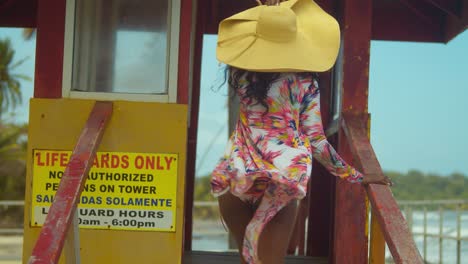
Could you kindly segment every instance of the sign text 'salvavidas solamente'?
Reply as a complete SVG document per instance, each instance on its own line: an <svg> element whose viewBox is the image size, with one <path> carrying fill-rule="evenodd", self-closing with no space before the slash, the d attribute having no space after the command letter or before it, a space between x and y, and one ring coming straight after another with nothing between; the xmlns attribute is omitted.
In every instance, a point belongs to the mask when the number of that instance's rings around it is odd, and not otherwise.
<svg viewBox="0 0 468 264"><path fill-rule="evenodd" d="M100 229L153 231L175 231L176 196L177 184L178 158L177 154L103 152L98 152L95 158L79 201L77 212L81 228ZM71 151L41 150L34 150L33 171L32 211L31 226L41 226L44 222L62 177L71 155Z"/></svg>

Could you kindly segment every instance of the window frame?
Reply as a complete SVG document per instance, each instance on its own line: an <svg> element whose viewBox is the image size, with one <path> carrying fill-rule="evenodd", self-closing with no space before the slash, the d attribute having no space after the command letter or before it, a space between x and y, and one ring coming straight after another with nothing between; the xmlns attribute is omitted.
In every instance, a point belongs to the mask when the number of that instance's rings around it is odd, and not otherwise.
<svg viewBox="0 0 468 264"><path fill-rule="evenodd" d="M337 57L335 66L332 71L332 77L330 97L330 107L329 111L330 115L330 122L334 122L338 121L341 117L342 111L343 89L343 52L344 47L342 39L339 41L341 42Z"/></svg>
<svg viewBox="0 0 468 264"><path fill-rule="evenodd" d="M168 65L166 72L167 82L166 84L167 92L163 94L132 93L98 92L72 91L73 66L74 52L75 28L76 0L66 0L65 32L64 43L63 73L62 86L62 98L90 99L110 101L119 100L148 102L177 103L178 67L179 43L181 0L169 0L168 29L168 57L167 61Z"/></svg>

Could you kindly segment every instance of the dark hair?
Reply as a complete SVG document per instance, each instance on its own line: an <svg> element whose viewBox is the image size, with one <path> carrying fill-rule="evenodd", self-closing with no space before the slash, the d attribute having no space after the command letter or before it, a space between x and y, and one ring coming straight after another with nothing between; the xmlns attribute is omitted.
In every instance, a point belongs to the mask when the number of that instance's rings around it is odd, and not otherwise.
<svg viewBox="0 0 468 264"><path fill-rule="evenodd" d="M240 82L241 78L245 79L248 84L246 91L243 95L243 99L254 99L256 104L260 104L266 108L266 112L268 112L268 106L266 102L267 94L273 82L280 77L280 72L255 72L237 68L227 65L225 71L225 82L227 78L228 85L233 89L234 95L242 87ZM299 74L304 77L311 77L317 79L317 74L312 72L300 72Z"/></svg>
<svg viewBox="0 0 468 264"><path fill-rule="evenodd" d="M226 74L228 77L228 85L232 88L235 94L241 87L240 79L245 79L248 84L246 91L243 95L244 99L254 99L258 105L258 103L268 109L267 103L265 102L267 95L272 83L280 76L280 73L274 72L254 72L227 66L226 69Z"/></svg>

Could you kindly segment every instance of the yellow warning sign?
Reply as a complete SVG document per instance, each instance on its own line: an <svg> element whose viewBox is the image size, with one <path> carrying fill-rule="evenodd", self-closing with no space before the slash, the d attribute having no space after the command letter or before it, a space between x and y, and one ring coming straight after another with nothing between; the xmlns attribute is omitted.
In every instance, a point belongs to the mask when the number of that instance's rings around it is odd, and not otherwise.
<svg viewBox="0 0 468 264"><path fill-rule="evenodd" d="M175 231L178 160L178 154L105 152L98 152L88 175L77 209L80 227L92 229L131 230L152 231ZM41 226L44 222L62 177L71 155L71 151L49 150L33 150L33 172L31 226Z"/></svg>

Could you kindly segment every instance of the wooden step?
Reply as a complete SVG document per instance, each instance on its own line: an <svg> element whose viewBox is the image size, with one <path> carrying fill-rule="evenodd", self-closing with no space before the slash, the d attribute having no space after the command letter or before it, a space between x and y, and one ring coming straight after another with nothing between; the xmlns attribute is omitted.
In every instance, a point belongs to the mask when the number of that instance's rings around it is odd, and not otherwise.
<svg viewBox="0 0 468 264"><path fill-rule="evenodd" d="M192 251L188 251L184 253L183 264L239 264L240 262L238 253L232 252L214 252ZM302 256L288 256L286 259L285 264L328 264L327 258L310 257Z"/></svg>

